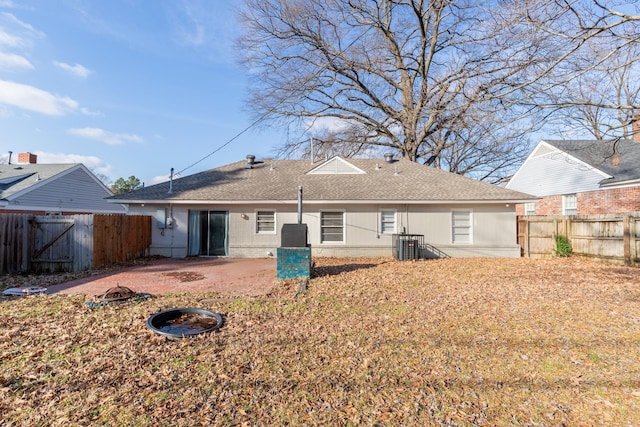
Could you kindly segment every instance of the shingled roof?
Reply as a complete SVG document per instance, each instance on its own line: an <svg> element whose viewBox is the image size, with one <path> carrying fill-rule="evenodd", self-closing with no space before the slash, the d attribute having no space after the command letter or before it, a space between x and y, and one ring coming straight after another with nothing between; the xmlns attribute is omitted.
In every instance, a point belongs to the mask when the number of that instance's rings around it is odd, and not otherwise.
<svg viewBox="0 0 640 427"><path fill-rule="evenodd" d="M38 184L42 184L46 180L69 170L80 167L79 164L2 164L0 167L0 200L7 199Z"/></svg>
<svg viewBox="0 0 640 427"><path fill-rule="evenodd" d="M640 179L640 144L631 140L619 139L605 141L593 140L545 140L543 141L612 177L601 181L600 184L604 185Z"/></svg>
<svg viewBox="0 0 640 427"><path fill-rule="evenodd" d="M380 159L343 159L335 157L326 162L313 164L308 160L270 160L249 165L245 160L173 180L169 194L170 183L166 182L110 197L112 201L123 203L150 202L237 202L296 201L299 186L303 187L305 202L455 202L478 201L511 202L533 200L534 196L471 179L406 160L400 160L390 163Z"/></svg>

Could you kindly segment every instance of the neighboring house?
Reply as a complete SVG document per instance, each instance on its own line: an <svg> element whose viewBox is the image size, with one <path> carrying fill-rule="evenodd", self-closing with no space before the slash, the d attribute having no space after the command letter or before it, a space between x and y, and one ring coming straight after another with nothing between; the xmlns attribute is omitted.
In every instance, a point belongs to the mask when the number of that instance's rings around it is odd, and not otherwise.
<svg viewBox="0 0 640 427"><path fill-rule="evenodd" d="M640 143L629 140L598 141L594 140L543 140L538 144L506 186L506 188L538 196L540 200L526 203L518 206L518 214L531 215L559 215L619 213L640 211Z"/></svg>
<svg viewBox="0 0 640 427"><path fill-rule="evenodd" d="M38 164L36 155L29 153L20 153L18 160L24 159L29 163L5 164L0 164L0 213L30 213L38 215L58 215L88 213L126 213L125 206L108 202L104 199L114 194L89 170L83 164Z"/></svg>
<svg viewBox="0 0 640 427"><path fill-rule="evenodd" d="M254 163L252 155L246 160L111 197L110 201L127 204L130 214L155 215L157 220L152 235L151 253L171 257L204 256L257 257L272 256L281 244L281 231L283 224L298 222L299 190L301 186L301 221L308 225L308 237L313 256L392 256L393 234L404 233L422 235L431 255L463 256L520 257L520 249L517 244L515 204L533 200L531 196L405 160L344 159L335 157L321 163L312 163L308 160L269 160Z"/></svg>

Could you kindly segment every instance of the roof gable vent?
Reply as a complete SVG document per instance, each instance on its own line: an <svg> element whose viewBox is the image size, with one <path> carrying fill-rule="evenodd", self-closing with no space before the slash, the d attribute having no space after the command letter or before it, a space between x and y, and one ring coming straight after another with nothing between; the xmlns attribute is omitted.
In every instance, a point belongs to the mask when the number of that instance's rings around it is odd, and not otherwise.
<svg viewBox="0 0 640 427"><path fill-rule="evenodd" d="M323 163L317 167L308 172L309 175L332 174L363 174L367 173L352 164L343 159L339 157L334 157Z"/></svg>

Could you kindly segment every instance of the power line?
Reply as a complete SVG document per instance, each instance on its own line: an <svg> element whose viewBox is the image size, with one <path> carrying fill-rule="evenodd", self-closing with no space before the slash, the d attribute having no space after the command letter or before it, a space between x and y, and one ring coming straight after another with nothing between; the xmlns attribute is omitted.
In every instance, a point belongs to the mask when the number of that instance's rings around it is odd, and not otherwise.
<svg viewBox="0 0 640 427"><path fill-rule="evenodd" d="M233 137L229 140L211 152L190 165L175 173L180 176L185 171L202 162L227 146L232 142L248 131L250 129L265 119L270 114L276 110L283 103L289 99L287 98L283 98L279 102ZM346 47L346 50L353 46L356 42L366 34L369 30L368 29L352 40ZM330 64L326 64L320 68L315 72L313 77L317 77L322 72L329 68ZM302 83L290 93L292 94L302 89L304 83ZM311 124L304 133L306 133L312 126Z"/></svg>
<svg viewBox="0 0 640 427"><path fill-rule="evenodd" d="M191 168L200 163L227 146L232 142L238 138L267 117L267 115L271 113L274 110L272 109L261 116L229 140L205 156L188 166L176 173L180 175L185 171Z"/></svg>

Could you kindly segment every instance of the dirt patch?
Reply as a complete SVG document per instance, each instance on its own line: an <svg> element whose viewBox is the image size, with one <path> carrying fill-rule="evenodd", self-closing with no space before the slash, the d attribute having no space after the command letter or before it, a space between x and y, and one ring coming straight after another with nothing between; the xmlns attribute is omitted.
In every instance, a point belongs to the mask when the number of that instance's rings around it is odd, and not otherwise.
<svg viewBox="0 0 640 427"><path fill-rule="evenodd" d="M181 282L190 282L199 280L203 280L205 276L201 273L192 271L184 271L182 272L174 272L160 273L161 276L172 277L177 279Z"/></svg>

